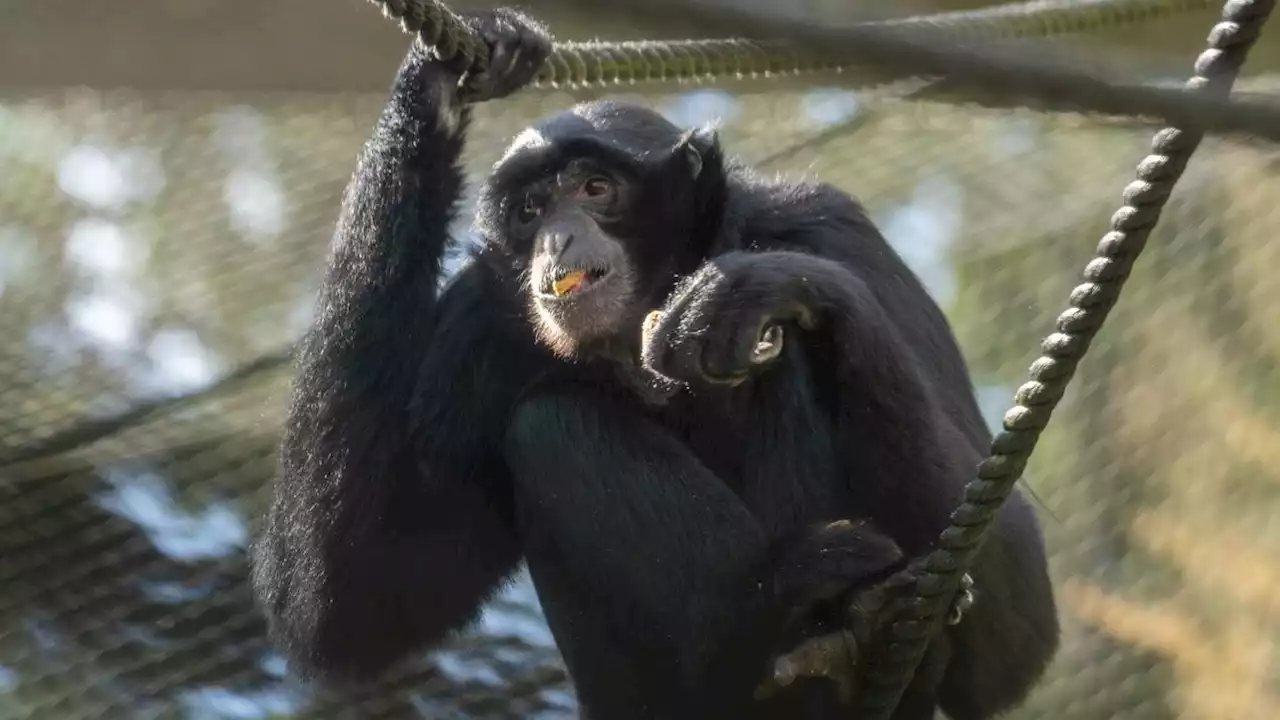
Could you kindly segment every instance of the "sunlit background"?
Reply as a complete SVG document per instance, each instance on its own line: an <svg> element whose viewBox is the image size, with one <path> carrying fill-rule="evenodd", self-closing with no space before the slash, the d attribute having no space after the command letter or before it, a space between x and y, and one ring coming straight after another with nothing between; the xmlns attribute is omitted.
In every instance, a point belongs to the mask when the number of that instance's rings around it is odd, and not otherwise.
<svg viewBox="0 0 1280 720"><path fill-rule="evenodd" d="M359 705L301 687L267 643L246 582L245 551L261 513L289 379L288 349L307 323L342 190L408 40L364 0L135 0L113 3L13 0L0 5L0 718L571 718L575 703L529 583L522 577L488 607L476 628L369 691ZM1064 620L1064 647L1048 678L1015 718L1271 718L1280 715L1280 225L1280 146L1211 138L1193 162L1116 310L1036 453L1025 483L1039 498ZM637 96L684 125L719 119L727 148L770 173L821 178L857 195L947 312L959 335L994 427L1103 232L1154 128L1136 122L922 100L905 88L812 88L802 78L759 85L658 87ZM1058 56L1163 80L1185 77L1218 11L1213 7L1139 25L1035 41ZM588 95L534 91L478 109L469 154L471 170L482 173L520 126ZM562 39L715 35L712 27L640 26L606 2L589 13L551 1L532 3ZM831 23L977 7L978 1L807 0L787 11ZM1252 55L1241 89L1280 102L1279 25ZM125 414L130 420L106 433L91 421ZM778 12L777 2L737 0L746 10Z"/></svg>

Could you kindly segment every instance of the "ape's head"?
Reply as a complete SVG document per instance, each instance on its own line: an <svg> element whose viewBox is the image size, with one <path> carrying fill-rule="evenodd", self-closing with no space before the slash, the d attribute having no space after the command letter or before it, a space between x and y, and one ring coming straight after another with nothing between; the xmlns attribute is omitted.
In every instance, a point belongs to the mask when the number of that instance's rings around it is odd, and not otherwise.
<svg viewBox="0 0 1280 720"><path fill-rule="evenodd" d="M658 307L678 277L692 271L709 252L724 212L725 172L716 134L711 128L683 131L647 107L609 101L581 105L548 118L519 135L496 166L480 195L476 223L482 235L523 275L533 323L540 339L561 356L571 356L586 348L611 341L637 342L645 314Z"/></svg>

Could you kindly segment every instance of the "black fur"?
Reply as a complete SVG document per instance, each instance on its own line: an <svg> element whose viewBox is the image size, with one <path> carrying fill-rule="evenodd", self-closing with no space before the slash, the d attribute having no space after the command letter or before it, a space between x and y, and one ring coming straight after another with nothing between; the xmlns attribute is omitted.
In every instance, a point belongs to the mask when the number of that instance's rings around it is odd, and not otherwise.
<svg viewBox="0 0 1280 720"><path fill-rule="evenodd" d="M599 720L714 717L841 718L829 682L805 681L768 703L751 699L773 656L795 639L789 620L816 597L839 596L842 584L878 582L930 548L989 442L961 355L941 312L852 198L829 186L767 182L723 159L712 132L682 132L648 110L616 103L593 103L549 119L518 141L482 192L477 224L488 243L442 292L437 281L463 179L458 162L469 113L456 99L457 76L414 47L401 68L389 102L349 186L314 327L303 344L271 510L254 554L254 580L278 641L302 671L337 681L366 680L466 624L524 555L586 714ZM606 226L639 278L625 332L565 357L540 344L529 312L529 246L509 237L507 215L527 182L583 157L617 168L639 182L638 210ZM977 604L939 639L897 717L931 719L935 701L956 720L984 719L1020 701L1056 651L1058 628L1037 522L1023 497L1015 495L1002 512L975 568ZM497 65L489 96L500 96L526 82L547 51L547 35L509 10L469 16L497 49L522 61ZM786 335L781 356L765 366L747 367L742 350L766 320L782 323ZM652 309L663 314L642 348L639 322Z"/></svg>

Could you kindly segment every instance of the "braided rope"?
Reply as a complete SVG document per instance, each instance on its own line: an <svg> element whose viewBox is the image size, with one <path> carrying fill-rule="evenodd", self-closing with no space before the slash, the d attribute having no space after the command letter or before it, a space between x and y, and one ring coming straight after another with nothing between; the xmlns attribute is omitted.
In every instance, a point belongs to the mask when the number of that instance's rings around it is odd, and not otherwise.
<svg viewBox="0 0 1280 720"><path fill-rule="evenodd" d="M486 69L488 57L478 51L483 40L440 0L369 0L380 6L385 17L397 20L406 32L415 33L426 48L430 48L440 60L450 61L457 59L468 71L480 74Z"/></svg>
<svg viewBox="0 0 1280 720"><path fill-rule="evenodd" d="M1086 2L1079 0L1029 0L1024 2L864 23L868 27L888 27L914 30L918 28L940 31L953 38L973 40L1021 39L1083 33L1164 19L1186 13L1207 10L1217 4L1212 0L1105 0Z"/></svg>
<svg viewBox="0 0 1280 720"><path fill-rule="evenodd" d="M802 52L790 42L731 39L600 42L557 42L549 59L532 82L535 87L588 87L622 83L679 81L725 77L763 77L846 70L857 64L847 57L830 57ZM1088 31L1148 21L1209 8L1212 0L1105 0L1083 4L1076 0L1032 0L1022 3L975 10L941 13L862 23L863 27L939 34L970 41L1042 37ZM439 0L368 0L380 6L385 16L398 21L403 30L415 34L444 61L458 57L470 69L482 71L485 59L476 53L480 42L463 21Z"/></svg>
<svg viewBox="0 0 1280 720"><path fill-rule="evenodd" d="M535 87L594 86L622 83L680 81L725 77L748 78L844 71L859 66L858 56L804 52L797 43L737 38L717 39L607 42L594 41L557 43L547 63L534 80ZM940 13L862 23L863 28L944 35L953 40L973 42L1055 36L1150 21L1210 7L1214 0L1107 0L1083 5L1077 0L1032 0L1022 3L975 10Z"/></svg>
<svg viewBox="0 0 1280 720"><path fill-rule="evenodd" d="M980 51L974 38L1039 33L1094 27L1105 18L1111 23L1148 19L1198 7L1203 0L1099 0L1071 10L1063 4L1072 0L1047 0L966 13L952 13L826 29L780 19L765 20L734 11L695 6L688 12L741 36L730 39L660 41L557 43L534 84L556 87L608 86L621 83L702 81L719 77L766 77L818 71L839 72L860 68L873 71L869 84L863 73L845 72L850 84L867 85L909 78L947 78L965 89L965 101L1001 105L1034 101L1042 110L1158 119L1170 125L1193 126L1220 133L1238 133L1280 141L1280 108L1273 103L1204 97L1170 88L1108 81L1029 57L994 57ZM486 53L476 53L478 40L470 27L438 0L370 0L427 44L435 55L483 77L487 62ZM622 5L640 12L654 13L648 4L631 6L640 0L623 0ZM956 32L970 36L968 47L949 41ZM785 37L789 40L757 40L744 37ZM823 82L842 82L831 76Z"/></svg>
<svg viewBox="0 0 1280 720"><path fill-rule="evenodd" d="M915 586L915 600L892 625L889 646L870 659L866 690L860 697L867 718L882 720L889 718L950 605L997 512L1021 476L1041 434L1090 345L1104 323L1176 184L1203 135L1201 129L1168 127L1154 135L1151 154L1138 164L1137 177L1123 192L1124 205L1112 216L1111 227L1083 272L1085 281L1070 293L1070 307L1058 317L1055 331L1041 343L1042 355L1029 369L1030 379L1015 394L1016 405L1004 415L1004 430L993 439L990 456L978 466L977 478L966 485L964 501L952 516L952 525L939 537L938 546L926 559L924 573ZM1230 91L1248 53L1275 6L1276 0L1228 0L1185 87L1188 92L1225 97Z"/></svg>

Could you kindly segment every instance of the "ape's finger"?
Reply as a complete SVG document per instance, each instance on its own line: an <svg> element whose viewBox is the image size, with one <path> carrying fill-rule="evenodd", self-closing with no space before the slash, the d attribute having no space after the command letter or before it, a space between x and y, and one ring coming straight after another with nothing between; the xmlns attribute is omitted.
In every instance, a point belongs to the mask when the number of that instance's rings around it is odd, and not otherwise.
<svg viewBox="0 0 1280 720"><path fill-rule="evenodd" d="M665 313L658 325L656 336L661 346L658 350L658 355L661 359L661 374L687 384L695 382L700 378L701 372L700 356L701 352L701 339L707 330L700 324L696 313L691 313L687 307L677 307Z"/></svg>
<svg viewBox="0 0 1280 720"><path fill-rule="evenodd" d="M669 311L653 311L646 317L642 327L641 361L643 366L655 373L676 380L670 371L670 359L669 354L675 327L672 315Z"/></svg>
<svg viewBox="0 0 1280 720"><path fill-rule="evenodd" d="M736 317L719 317L709 329L709 336L703 345L701 375L710 382L721 384L738 384L748 379L752 365L752 354L756 348L761 330L761 323L752 321L746 314L740 314Z"/></svg>
<svg viewBox="0 0 1280 720"><path fill-rule="evenodd" d="M677 330L677 349L673 356L673 371L687 382L701 382L719 385L737 385L746 379L748 375L744 356L738 356L734 347L734 336L739 332L737 319L731 316L732 309L722 292L717 292L715 284L710 283L694 295L680 314L680 320Z"/></svg>
<svg viewBox="0 0 1280 720"><path fill-rule="evenodd" d="M490 57L488 70L491 77L497 78L499 83L503 84L513 64L513 55L518 52L518 48L514 49L509 43L500 42L493 45Z"/></svg>
<svg viewBox="0 0 1280 720"><path fill-rule="evenodd" d="M641 344L642 350L648 346L663 317L663 313L657 309L647 314L642 324L641 335Z"/></svg>
<svg viewBox="0 0 1280 720"><path fill-rule="evenodd" d="M698 296L687 287L673 294L662 310L655 315L651 313L646 319L642 357L645 365L652 371L667 378L686 384L698 381L701 377L701 342L706 333L705 322L706 313L698 309Z"/></svg>

